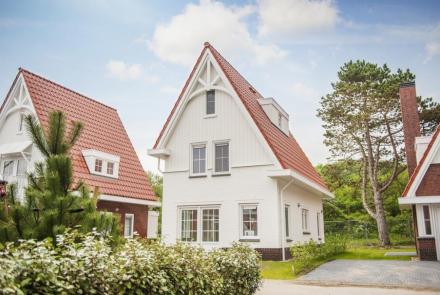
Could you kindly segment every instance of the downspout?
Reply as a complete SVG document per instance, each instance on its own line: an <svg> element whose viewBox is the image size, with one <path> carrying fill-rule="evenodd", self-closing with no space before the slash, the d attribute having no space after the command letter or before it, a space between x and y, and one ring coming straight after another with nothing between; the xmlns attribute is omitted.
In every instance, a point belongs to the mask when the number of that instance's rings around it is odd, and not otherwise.
<svg viewBox="0 0 440 295"><path fill-rule="evenodd" d="M282 261L285 261L285 238L286 240L285 233L285 223L284 204L284 199L283 194L286 189L294 182L294 179L291 179L286 185L281 188L280 193L280 217L281 237L281 243L282 257Z"/></svg>
<svg viewBox="0 0 440 295"><path fill-rule="evenodd" d="M163 174L163 172L160 166L160 162L161 158L159 157L158 156L158 160L157 164L158 162L157 167L158 171Z"/></svg>

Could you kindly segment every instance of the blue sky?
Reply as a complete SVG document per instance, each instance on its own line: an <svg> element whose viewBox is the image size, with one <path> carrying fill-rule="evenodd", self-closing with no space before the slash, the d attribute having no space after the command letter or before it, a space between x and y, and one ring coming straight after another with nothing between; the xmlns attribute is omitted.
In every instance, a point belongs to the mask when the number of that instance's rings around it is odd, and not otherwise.
<svg viewBox="0 0 440 295"><path fill-rule="evenodd" d="M380 64L386 63L393 69L408 68L415 73L418 94L440 100L440 1L320 1L292 0L216 1L124 1L101 0L93 1L4 1L0 1L0 91L4 97L20 66L57 82L118 109L123 122L145 168L155 170L155 160L147 156L146 150L152 146L205 41L210 41L263 95L275 98L291 115L291 130L314 164L326 162L327 149L323 144L321 121L315 116L320 97L330 91L330 82L335 81L338 68L349 59L361 59Z"/></svg>

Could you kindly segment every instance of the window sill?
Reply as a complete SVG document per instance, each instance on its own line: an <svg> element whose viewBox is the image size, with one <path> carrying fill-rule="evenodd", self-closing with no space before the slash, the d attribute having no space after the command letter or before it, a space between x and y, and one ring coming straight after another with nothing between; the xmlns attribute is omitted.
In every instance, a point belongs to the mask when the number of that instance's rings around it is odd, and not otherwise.
<svg viewBox="0 0 440 295"><path fill-rule="evenodd" d="M260 242L260 239L258 238L241 238L240 237L239 242Z"/></svg>
<svg viewBox="0 0 440 295"><path fill-rule="evenodd" d="M225 172L227 173L212 173L212 177L229 176L231 176L231 173L229 172Z"/></svg>
<svg viewBox="0 0 440 295"><path fill-rule="evenodd" d="M312 233L305 231L304 230L303 235L310 235Z"/></svg>
<svg viewBox="0 0 440 295"><path fill-rule="evenodd" d="M217 117L217 114L208 114L210 115L206 115L205 114L204 119L208 119Z"/></svg>
<svg viewBox="0 0 440 295"><path fill-rule="evenodd" d="M190 175L189 178L202 178L207 177L207 174L203 174L199 175Z"/></svg>

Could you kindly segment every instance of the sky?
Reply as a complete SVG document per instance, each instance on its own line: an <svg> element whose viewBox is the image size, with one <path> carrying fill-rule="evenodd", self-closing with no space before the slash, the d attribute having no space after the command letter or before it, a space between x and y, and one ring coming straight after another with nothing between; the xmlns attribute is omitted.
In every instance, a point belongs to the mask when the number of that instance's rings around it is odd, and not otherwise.
<svg viewBox="0 0 440 295"><path fill-rule="evenodd" d="M323 142L322 122L316 115L321 97L331 91L331 83L337 80L337 71L346 61L361 59L381 65L385 63L393 70L409 68L416 76L417 94L440 101L440 1L340 1L274 0L223 1L205 0L198 1L84 0L38 0L34 1L0 0L0 94L5 96L20 66L117 109L145 169L156 172L156 160L147 155L147 149L152 147L205 42L210 41L264 97L274 97L290 115L290 129L314 165L328 161L329 153Z"/></svg>

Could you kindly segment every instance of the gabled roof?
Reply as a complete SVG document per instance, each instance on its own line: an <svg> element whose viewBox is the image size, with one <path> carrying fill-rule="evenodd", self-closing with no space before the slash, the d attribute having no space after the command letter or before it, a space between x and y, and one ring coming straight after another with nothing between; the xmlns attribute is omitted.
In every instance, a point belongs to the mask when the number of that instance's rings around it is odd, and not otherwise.
<svg viewBox="0 0 440 295"><path fill-rule="evenodd" d="M20 68L17 77L22 74L38 118L43 128L47 133L50 111L59 110L64 112L68 121L81 121L85 126L79 139L72 149L71 153L75 180L83 180L90 188L99 187L100 194L146 200L156 201L157 199L152 190L146 175L116 110L112 108L51 81L28 71ZM120 156L119 171L118 179L109 178L90 174L88 168L81 151L86 149L93 149L115 155Z"/></svg>
<svg viewBox="0 0 440 295"><path fill-rule="evenodd" d="M415 181L419 176L423 167L427 166L425 165L430 165L427 160L428 156L432 152L436 152L432 150L433 146L436 141L439 136L440 138L440 125L439 125L432 136L430 141L423 155L416 168L411 176L409 181L402 195L404 197L406 197L413 186L414 184L415 186Z"/></svg>
<svg viewBox="0 0 440 295"><path fill-rule="evenodd" d="M297 142L290 132L288 136L273 124L258 101L258 99L264 98L213 46L206 42L205 46L198 59L167 120L155 144L156 149L168 125L188 86L190 81L206 50L210 51L249 113L258 128L270 147L276 157L284 169L291 169L299 173L328 191L327 187Z"/></svg>

